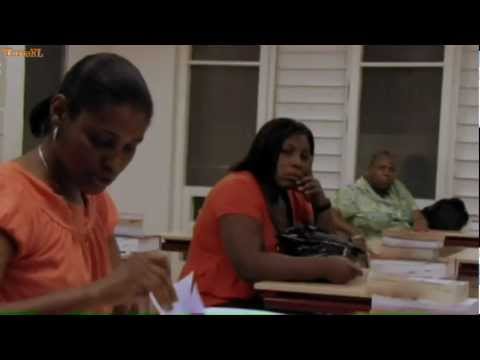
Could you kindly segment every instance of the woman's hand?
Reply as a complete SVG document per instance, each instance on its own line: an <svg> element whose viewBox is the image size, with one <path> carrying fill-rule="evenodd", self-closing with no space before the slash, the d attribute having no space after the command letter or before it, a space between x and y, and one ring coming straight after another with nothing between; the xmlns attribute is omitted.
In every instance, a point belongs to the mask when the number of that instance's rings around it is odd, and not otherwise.
<svg viewBox="0 0 480 360"><path fill-rule="evenodd" d="M426 222L422 221L416 221L414 225L414 230L419 232L428 231L429 229L428 224Z"/></svg>
<svg viewBox="0 0 480 360"><path fill-rule="evenodd" d="M417 210L413 212L413 214L414 222L413 227L415 231L428 231L429 229L428 221L426 219L423 215L419 210Z"/></svg>
<svg viewBox="0 0 480 360"><path fill-rule="evenodd" d="M326 262L325 267L325 276L327 280L335 284L344 284L348 282L358 276L363 274L362 270L350 260L344 257L338 256L331 256L323 258L322 257L322 261Z"/></svg>
<svg viewBox="0 0 480 360"><path fill-rule="evenodd" d="M329 201L327 198L319 181L311 175L309 175L297 181L297 190L304 194L308 201L310 201L315 210L321 208L329 203Z"/></svg>
<svg viewBox="0 0 480 360"><path fill-rule="evenodd" d="M118 266L109 277L99 282L99 293L100 301L115 305L120 304L130 304L134 301L136 297L147 296L149 292L152 292L159 303L165 309L170 310L173 303L177 300L175 291L172 284L170 274L170 269L168 259L161 252L155 251L150 252L140 253L132 255Z"/></svg>

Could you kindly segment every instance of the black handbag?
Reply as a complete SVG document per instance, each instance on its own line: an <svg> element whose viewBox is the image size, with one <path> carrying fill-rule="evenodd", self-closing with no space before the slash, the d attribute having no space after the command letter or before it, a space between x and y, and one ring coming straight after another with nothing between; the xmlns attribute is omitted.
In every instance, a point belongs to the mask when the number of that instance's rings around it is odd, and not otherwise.
<svg viewBox="0 0 480 360"><path fill-rule="evenodd" d="M452 230L459 231L468 223L469 217L465 204L461 199L455 198L443 199L430 206L424 208L422 212L428 223L430 229L439 230Z"/></svg>
<svg viewBox="0 0 480 360"><path fill-rule="evenodd" d="M288 195L285 193L280 193L283 199L287 209L287 218L289 227L282 231L276 220L271 207L269 206L270 215L277 234L279 252L286 255L295 256L342 256L357 260L361 255L365 255L363 249L355 246L350 240L346 241L342 241L337 235L329 234L314 225L308 224L295 224L293 212Z"/></svg>
<svg viewBox="0 0 480 360"><path fill-rule="evenodd" d="M283 232L278 234L278 239L279 251L284 254L292 256L344 256L352 259L356 259L360 256L366 254L363 250L350 242L340 240L338 236L331 234L327 234L316 227L311 225L297 225L287 229Z"/></svg>

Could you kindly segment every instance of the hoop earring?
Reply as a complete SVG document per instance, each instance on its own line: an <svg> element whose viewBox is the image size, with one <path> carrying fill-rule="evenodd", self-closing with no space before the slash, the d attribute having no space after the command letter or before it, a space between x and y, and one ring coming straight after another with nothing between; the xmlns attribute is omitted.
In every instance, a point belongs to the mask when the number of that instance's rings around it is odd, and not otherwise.
<svg viewBox="0 0 480 360"><path fill-rule="evenodd" d="M57 125L53 130L52 136L52 140L55 141L56 141L56 139L58 135L58 131L59 129Z"/></svg>

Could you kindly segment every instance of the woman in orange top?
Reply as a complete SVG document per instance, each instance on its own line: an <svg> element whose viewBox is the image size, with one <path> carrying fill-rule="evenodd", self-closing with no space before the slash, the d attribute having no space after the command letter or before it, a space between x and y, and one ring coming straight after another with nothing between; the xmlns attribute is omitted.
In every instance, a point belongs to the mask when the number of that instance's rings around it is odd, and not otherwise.
<svg viewBox="0 0 480 360"><path fill-rule="evenodd" d="M114 54L97 54L83 58L66 74L58 93L35 108L30 119L32 131L36 136L48 135L39 147L21 157L0 166L0 312L12 311L41 313L90 312L112 312L114 306L128 304L138 296L153 291L159 300L168 308L175 299L166 258L155 252L133 256L127 260L120 262L113 231L117 221L117 211L105 189L130 162L149 125L153 110L152 100L146 84L138 69L126 59Z"/></svg>
<svg viewBox="0 0 480 360"><path fill-rule="evenodd" d="M245 159L233 168L231 172L212 189L203 206L196 223L187 261L181 276L194 272L204 302L209 306L259 306L253 288L254 282L266 280L279 281L305 281L323 278L335 283L345 283L361 273L360 269L347 259L340 257L293 257L278 253L276 234L295 223L313 223L328 232L334 231L330 202L326 197L319 182L312 175L312 163L314 151L314 142L312 132L302 123L289 119L274 119L263 126L257 135Z"/></svg>

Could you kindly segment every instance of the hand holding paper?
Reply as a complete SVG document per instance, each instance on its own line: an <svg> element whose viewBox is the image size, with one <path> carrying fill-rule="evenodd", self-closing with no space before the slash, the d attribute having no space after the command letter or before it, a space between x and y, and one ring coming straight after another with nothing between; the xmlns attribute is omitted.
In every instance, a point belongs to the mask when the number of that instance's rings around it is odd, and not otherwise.
<svg viewBox="0 0 480 360"><path fill-rule="evenodd" d="M205 308L197 286L194 280L194 274L190 273L189 275L174 285L174 286L178 301L173 305L173 309L169 311L162 309L155 297L151 292L149 295L150 299L158 313L164 315L190 315L195 314L197 315L204 314Z"/></svg>

